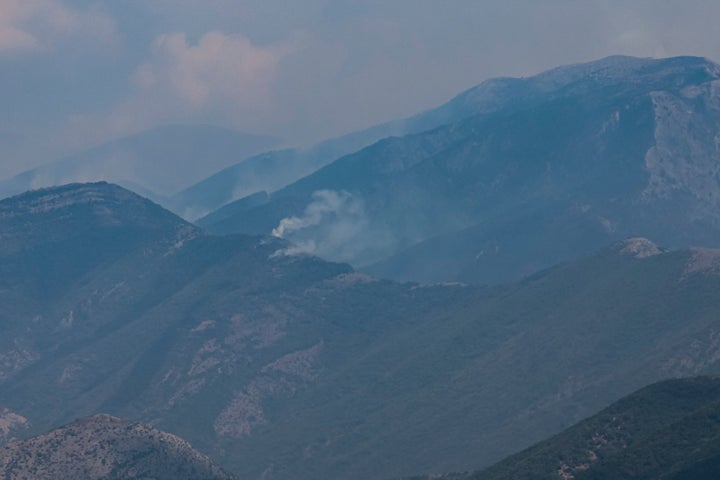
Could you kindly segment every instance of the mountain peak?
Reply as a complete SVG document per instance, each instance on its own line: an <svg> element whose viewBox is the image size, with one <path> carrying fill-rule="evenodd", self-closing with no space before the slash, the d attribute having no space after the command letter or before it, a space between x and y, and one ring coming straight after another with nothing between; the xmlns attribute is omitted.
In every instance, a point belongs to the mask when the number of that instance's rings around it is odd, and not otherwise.
<svg viewBox="0 0 720 480"><path fill-rule="evenodd" d="M34 188L80 182L103 180L128 186L155 199L162 199L188 187L197 180L246 158L276 146L279 140L269 137L249 134L211 125L179 125L173 124L160 126L110 141L94 147L25 171L13 177L0 181L0 196L8 196Z"/></svg>
<svg viewBox="0 0 720 480"><path fill-rule="evenodd" d="M33 478L37 479L78 478L96 479L107 478L195 479L200 478L223 480L233 478L211 462L209 458L193 449L189 443L173 435L142 424L130 422L110 415L99 414L89 417L82 418L48 433L28 440L18 441L0 449L0 473L5 478Z"/></svg>
<svg viewBox="0 0 720 480"><path fill-rule="evenodd" d="M616 55L589 62L573 64L559 67L543 72L529 79L543 91L553 91L583 79L590 79L596 82L610 84L623 83L629 85L644 85L651 90L688 84L696 84L720 78L720 66L704 57L683 56L658 59L652 58L644 58Z"/></svg>
<svg viewBox="0 0 720 480"><path fill-rule="evenodd" d="M74 183L60 186L43 188L26 192L0 201L0 216L13 215L21 215L29 213L43 213L82 204L103 204L136 201L143 202L143 198L124 188L103 181L92 183Z"/></svg>
<svg viewBox="0 0 720 480"><path fill-rule="evenodd" d="M90 425L105 426L109 427L114 425L117 426L121 425L128 426L133 424L119 417L104 413L96 414L81 418L76 420L68 425Z"/></svg>
<svg viewBox="0 0 720 480"><path fill-rule="evenodd" d="M654 243L648 239L643 237L632 237L624 240L618 243L615 248L618 253L640 259L656 255L661 254L662 250Z"/></svg>
<svg viewBox="0 0 720 480"><path fill-rule="evenodd" d="M160 206L133 192L117 185L102 181L93 183L75 183L32 190L15 196L0 200L0 220L12 217L17 217L27 215L42 215L72 208L89 208L99 216L108 215L121 208L131 217L137 218L147 210L163 210ZM175 217L179 222L183 222L179 217Z"/></svg>
<svg viewBox="0 0 720 480"><path fill-rule="evenodd" d="M614 76L625 75L630 72L635 71L652 63L658 60L646 57L637 57L621 55L613 55L587 62L583 62L565 65L550 69L535 76L537 77L549 76L548 77L571 73L575 75L580 74L587 74L603 72Z"/></svg>
<svg viewBox="0 0 720 480"><path fill-rule="evenodd" d="M7 254L31 248L35 245L80 238L99 239L103 232L111 237L121 231L127 232L134 238L166 238L172 241L179 235L186 239L199 233L198 229L175 215L149 200L119 186L104 182L71 184L34 190L0 201L0 226L3 242L1 251Z"/></svg>

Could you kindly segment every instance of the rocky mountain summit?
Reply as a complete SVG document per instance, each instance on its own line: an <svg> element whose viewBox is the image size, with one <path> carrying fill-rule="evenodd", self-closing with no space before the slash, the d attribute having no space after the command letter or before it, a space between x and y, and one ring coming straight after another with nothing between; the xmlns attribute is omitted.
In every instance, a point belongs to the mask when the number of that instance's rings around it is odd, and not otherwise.
<svg viewBox="0 0 720 480"><path fill-rule="evenodd" d="M0 255L13 255L30 248L37 249L39 245L57 244L82 239L87 235L94 237L93 250L102 250L114 247L131 249L141 242L147 242L171 237L176 241L199 234L200 230L172 214L153 202L121 187L103 182L97 183L73 184L57 187L34 190L0 201Z"/></svg>
<svg viewBox="0 0 720 480"><path fill-rule="evenodd" d="M43 435L26 440L15 442L0 448L0 477L9 480L31 479L36 480L78 479L91 480L231 480L235 478L218 467L209 459L192 448L190 444L180 438L145 425L129 422L108 415L98 414L78 420Z"/></svg>

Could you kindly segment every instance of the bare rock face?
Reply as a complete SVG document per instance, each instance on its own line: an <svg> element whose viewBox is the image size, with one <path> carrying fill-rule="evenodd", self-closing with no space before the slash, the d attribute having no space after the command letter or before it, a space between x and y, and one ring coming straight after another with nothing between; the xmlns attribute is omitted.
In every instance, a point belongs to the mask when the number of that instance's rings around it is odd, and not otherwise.
<svg viewBox="0 0 720 480"><path fill-rule="evenodd" d="M694 213L698 215L707 216L712 214L720 201L720 189L717 181L719 169L717 155L720 144L718 113L720 109L720 80L715 80L688 87L679 92L657 91L650 94L654 115L654 145L646 152L645 165L649 178L648 185L643 194L648 198L669 198L677 192L685 192L692 197L705 209Z"/></svg>
<svg viewBox="0 0 720 480"><path fill-rule="evenodd" d="M651 241L645 238L640 237L630 238L620 243L620 253L622 254L631 256L637 258L645 258L656 255L661 254L663 251L659 248Z"/></svg>
<svg viewBox="0 0 720 480"><path fill-rule="evenodd" d="M5 408L0 410L0 441L12 440L14 437L14 432L21 431L26 428L28 422L26 418Z"/></svg>
<svg viewBox="0 0 720 480"><path fill-rule="evenodd" d="M720 269L720 249L698 248L692 248L691 251L692 255L687 267L687 273L702 272L708 272L717 273Z"/></svg>
<svg viewBox="0 0 720 480"><path fill-rule="evenodd" d="M12 443L0 449L0 476L5 479L85 479L89 480L112 479L222 480L235 478L212 463L209 458L193 449L190 444L178 437L142 424L133 423L108 415L101 414L81 419L43 435L28 440Z"/></svg>

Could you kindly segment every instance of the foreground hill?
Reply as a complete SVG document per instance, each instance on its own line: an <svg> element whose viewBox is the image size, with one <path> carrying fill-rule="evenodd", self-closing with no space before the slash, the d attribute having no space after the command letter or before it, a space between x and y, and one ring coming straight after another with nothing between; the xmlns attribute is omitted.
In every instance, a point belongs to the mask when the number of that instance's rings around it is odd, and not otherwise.
<svg viewBox="0 0 720 480"><path fill-rule="evenodd" d="M197 180L259 152L269 149L276 144L277 140L267 137L252 135L218 127L203 125L170 125L153 129L106 143L96 147L19 174L12 178L0 182L0 197L14 195L27 190L76 182L107 181L121 184L141 193L161 199L194 184Z"/></svg>
<svg viewBox="0 0 720 480"><path fill-rule="evenodd" d="M648 480L658 479L681 480L715 480L720 472L720 378L698 377L658 383L642 389L614 403L599 413L571 427L559 434L484 470L473 473L418 477L414 480L434 478L465 480L593 480L619 479Z"/></svg>
<svg viewBox="0 0 720 480"><path fill-rule="evenodd" d="M368 273L404 280L491 283L513 280L629 236L643 235L668 246L717 246L720 204L716 137L720 127L720 105L717 94L720 67L704 58L682 57L658 60L623 57L612 57L595 62L559 68L525 79L494 79L495 108L422 133L387 139L343 158L272 194L263 202L255 202L204 218L199 224L213 232L274 233L324 257L366 267Z"/></svg>
<svg viewBox="0 0 720 480"><path fill-rule="evenodd" d="M421 472L463 471L488 465L560 431L643 385L666 378L716 372L719 368L720 253L710 250L664 251L645 239L626 240L582 259L549 269L520 283L491 288L444 285L401 284L357 274L349 266L293 253L293 246L278 238L245 236L213 237L148 201L111 184L87 184L35 191L0 202L0 220L9 240L0 251L0 325L0 436L7 440L39 434L83 416L101 412L151 424L186 439L229 470L247 478L283 479L346 478L391 478Z"/></svg>
<svg viewBox="0 0 720 480"><path fill-rule="evenodd" d="M100 480L122 479L126 480L143 479L166 480L231 480L235 478L222 470L180 438L144 425L130 422L106 415L97 415L75 421L51 432L25 441L19 441L0 448L0 477L9 480L21 479L46 480L69 479Z"/></svg>

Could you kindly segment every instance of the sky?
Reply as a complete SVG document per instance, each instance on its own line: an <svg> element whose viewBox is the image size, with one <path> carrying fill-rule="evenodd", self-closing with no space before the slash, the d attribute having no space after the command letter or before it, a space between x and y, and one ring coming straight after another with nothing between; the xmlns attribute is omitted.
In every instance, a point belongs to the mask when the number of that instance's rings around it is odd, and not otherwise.
<svg viewBox="0 0 720 480"><path fill-rule="evenodd" d="M0 0L0 179L113 139L165 124L209 124L278 137L287 145L304 145L432 108L486 79L499 76L526 76L560 65L588 61L615 54L655 57L697 55L720 61L720 2L713 0L203 0Z"/></svg>

